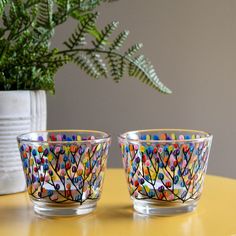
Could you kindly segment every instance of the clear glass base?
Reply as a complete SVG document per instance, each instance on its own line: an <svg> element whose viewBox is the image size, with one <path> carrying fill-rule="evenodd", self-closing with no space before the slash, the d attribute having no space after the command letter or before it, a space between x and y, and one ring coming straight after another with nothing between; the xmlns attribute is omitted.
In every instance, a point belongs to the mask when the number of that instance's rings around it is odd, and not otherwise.
<svg viewBox="0 0 236 236"><path fill-rule="evenodd" d="M139 200L133 199L133 205L135 210L139 213L149 215L168 216L173 215L190 212L194 210L196 208L198 200L194 200L183 203L164 202L156 200L155 201L147 200Z"/></svg>
<svg viewBox="0 0 236 236"><path fill-rule="evenodd" d="M55 204L47 203L43 202L33 201L34 207L34 211L38 214L43 216L54 217L58 217L63 216L63 217L67 216L71 216L82 215L87 214L95 210L97 203L97 201L92 201L86 202L81 205L79 203L65 204Z"/></svg>

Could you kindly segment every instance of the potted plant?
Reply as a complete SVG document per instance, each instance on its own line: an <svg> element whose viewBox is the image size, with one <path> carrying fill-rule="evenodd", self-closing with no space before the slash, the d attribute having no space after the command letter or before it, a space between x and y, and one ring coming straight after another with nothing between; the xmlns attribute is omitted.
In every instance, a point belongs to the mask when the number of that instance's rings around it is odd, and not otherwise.
<svg viewBox="0 0 236 236"><path fill-rule="evenodd" d="M95 9L100 3L106 1L98 0L22 0L0 0L0 118L0 194L24 191L24 179L22 171L15 138L17 134L34 130L41 130L46 129L46 99L45 90L54 93L54 78L58 69L64 65L71 62L76 64L91 77L98 79L102 77L108 77L117 82L125 75L138 78L143 82L164 93L171 93L171 91L161 83L151 63L142 55L137 55L143 44L135 44L127 50L120 52L128 36L128 31L121 32L111 39L111 35L118 29L118 22L112 22L108 24L101 31L96 24L98 14ZM77 27L60 49L49 47L56 27L66 22L71 17L78 22Z"/></svg>

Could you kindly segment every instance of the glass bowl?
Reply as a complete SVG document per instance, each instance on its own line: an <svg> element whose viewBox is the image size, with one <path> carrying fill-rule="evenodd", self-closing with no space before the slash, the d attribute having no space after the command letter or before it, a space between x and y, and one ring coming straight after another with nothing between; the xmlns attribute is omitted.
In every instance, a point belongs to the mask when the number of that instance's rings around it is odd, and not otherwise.
<svg viewBox="0 0 236 236"><path fill-rule="evenodd" d="M134 209L140 213L152 215L171 215L191 211L195 209L200 198L202 191L204 179L206 173L208 160L212 141L212 135L201 131L178 129L154 129L152 130L144 130L127 132L119 136L119 143L123 159L123 164L125 171L130 195L133 201Z"/></svg>
<svg viewBox="0 0 236 236"><path fill-rule="evenodd" d="M66 216L86 214L93 211L96 207L97 202L100 197L104 176L108 154L108 150L110 145L111 139L109 135L103 132L98 131L80 130L59 130L57 131L42 131L23 134L17 137L24 172L29 196L33 203L35 212L42 215L51 216Z"/></svg>

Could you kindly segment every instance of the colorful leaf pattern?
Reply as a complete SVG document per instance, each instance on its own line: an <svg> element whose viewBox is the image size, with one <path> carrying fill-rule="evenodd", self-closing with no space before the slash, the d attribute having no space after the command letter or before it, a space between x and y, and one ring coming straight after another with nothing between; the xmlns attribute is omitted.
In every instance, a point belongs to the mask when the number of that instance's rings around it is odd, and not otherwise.
<svg viewBox="0 0 236 236"><path fill-rule="evenodd" d="M81 204L87 200L94 200L100 197L101 190L108 153L110 143L106 141L96 142L80 142L80 139L85 140L79 136L73 141L57 143L54 142L50 143L50 141L63 140L63 137L56 137L52 136L48 142L36 143L20 143L19 148L23 165L24 174L26 179L28 192L33 200L37 200L58 203L66 203L77 202ZM72 140L72 138L67 138L68 140Z"/></svg>
<svg viewBox="0 0 236 236"><path fill-rule="evenodd" d="M139 142L120 140L120 146L123 159L123 164L125 169L130 195L136 199L153 199L163 201L178 201L183 203L189 200L195 200L199 198L202 190L204 177L206 172L211 140L207 139L202 139L190 141L181 141L181 139L189 139L189 137L180 136L180 140L175 140L176 135L172 134L173 141L170 142L172 136L164 133L158 136L156 135L151 136L149 135L141 138L143 139ZM153 142L148 142L151 138ZM159 143L159 137L162 141ZM162 140L169 140L165 142Z"/></svg>

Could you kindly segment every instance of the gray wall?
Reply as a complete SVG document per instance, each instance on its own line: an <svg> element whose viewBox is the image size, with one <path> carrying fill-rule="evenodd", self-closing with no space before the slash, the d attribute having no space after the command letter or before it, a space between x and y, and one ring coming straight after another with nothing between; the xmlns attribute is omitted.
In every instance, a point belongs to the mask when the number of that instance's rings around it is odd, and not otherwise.
<svg viewBox="0 0 236 236"><path fill-rule="evenodd" d="M100 22L104 24L114 19L120 21L121 29L126 28L132 30L129 43L139 41L144 43L144 52L154 64L162 81L175 92L171 96L163 95L134 79L126 78L118 84L108 79L97 81L92 80L73 65L69 65L60 70L56 77L56 96L48 96L48 129L72 128L80 129L96 129L106 131L113 135L113 145L110 153L109 166L116 167L121 167L121 159L118 148L116 136L123 131L147 128L183 128L198 129L211 132L214 136L212 150L210 158L208 173L236 178L236 158L234 151L236 132L236 95L235 91L236 85L236 0L151 0L147 1L139 0L122 0L109 4L105 4L100 9ZM58 30L54 42L56 46L73 29L73 23L69 23Z"/></svg>

